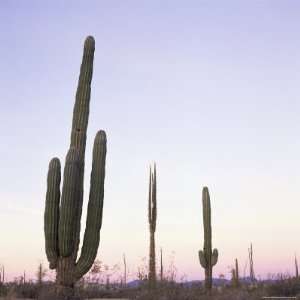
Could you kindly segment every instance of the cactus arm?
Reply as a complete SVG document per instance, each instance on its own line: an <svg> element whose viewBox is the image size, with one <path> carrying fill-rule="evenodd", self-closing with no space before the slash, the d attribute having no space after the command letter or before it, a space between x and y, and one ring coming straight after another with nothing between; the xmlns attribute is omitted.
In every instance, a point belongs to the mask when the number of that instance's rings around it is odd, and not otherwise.
<svg viewBox="0 0 300 300"><path fill-rule="evenodd" d="M84 172L84 162L86 143L86 136L88 123L91 89L91 85L93 70L93 65L95 46L95 41L93 37L89 36L85 40L82 60L79 77L73 114L71 137L71 143L70 147L75 147L79 150L80 167L79 190L79 194L76 209L76 229L74 233L75 246L73 256L75 261L76 259L80 241L80 233L83 198Z"/></svg>
<svg viewBox="0 0 300 300"><path fill-rule="evenodd" d="M49 269L55 269L57 264L58 252L58 234L59 212L60 192L61 170L60 162L58 158L54 158L50 161L48 170L47 181L47 187L45 208L44 217L44 222L45 244L46 253L49 263Z"/></svg>
<svg viewBox="0 0 300 300"><path fill-rule="evenodd" d="M204 253L201 249L198 253L199 257L199 260L201 265L204 269L207 268L207 262L205 258Z"/></svg>
<svg viewBox="0 0 300 300"><path fill-rule="evenodd" d="M103 200L104 194L105 165L106 153L106 135L104 131L99 131L95 138L93 150L93 159L91 177L90 193L88 207L86 226L81 254L75 269L75 277L78 278L82 277L91 267L97 254L100 238L100 231L102 223Z"/></svg>
<svg viewBox="0 0 300 300"><path fill-rule="evenodd" d="M74 249L74 237L76 210L77 208L76 203L78 202L79 188L79 154L77 148L71 147L68 152L65 163L64 174L64 180L62 192L61 203L60 215L59 226L59 252L61 256L65 257L70 256Z"/></svg>
<svg viewBox="0 0 300 300"><path fill-rule="evenodd" d="M211 264L212 266L216 265L216 264L218 260L218 250L216 249L214 249L212 253Z"/></svg>

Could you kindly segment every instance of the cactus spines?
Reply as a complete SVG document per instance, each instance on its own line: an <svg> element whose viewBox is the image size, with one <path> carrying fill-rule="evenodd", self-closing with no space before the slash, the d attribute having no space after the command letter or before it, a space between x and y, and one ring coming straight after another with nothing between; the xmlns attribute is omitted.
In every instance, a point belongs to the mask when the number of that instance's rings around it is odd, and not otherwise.
<svg viewBox="0 0 300 300"><path fill-rule="evenodd" d="M156 166L154 163L153 173L150 166L149 186L148 209L148 217L150 233L150 240L149 263L149 277L148 275L149 283L149 287L154 288L156 284L156 272L155 249L155 242L156 220L157 216L156 187Z"/></svg>
<svg viewBox="0 0 300 300"><path fill-rule="evenodd" d="M51 269L56 269L56 281L60 295L67 295L67 300L73 290L74 283L84 275L91 267L97 254L99 243L102 218L104 191L105 164L106 152L106 133L101 129L97 134L94 141L92 167L90 183L90 189L86 225L83 243L80 256L78 260L77 259L80 237L80 223L82 211L83 197L84 162L90 98L91 83L93 70L93 63L95 44L94 38L90 36L85 39L82 61L73 114L70 148L66 156L64 170L62 191L60 195L61 168L59 158L54 158L50 161L47 179L47 188L44 218L45 243L46 253Z"/></svg>
<svg viewBox="0 0 300 300"><path fill-rule="evenodd" d="M205 288L209 291L212 287L212 267L217 263L218 257L218 249L212 249L212 242L211 215L210 198L208 188L204 187L202 191L203 218L204 234L204 243L203 252L201 249L199 252L199 260L201 265L205 270Z"/></svg>

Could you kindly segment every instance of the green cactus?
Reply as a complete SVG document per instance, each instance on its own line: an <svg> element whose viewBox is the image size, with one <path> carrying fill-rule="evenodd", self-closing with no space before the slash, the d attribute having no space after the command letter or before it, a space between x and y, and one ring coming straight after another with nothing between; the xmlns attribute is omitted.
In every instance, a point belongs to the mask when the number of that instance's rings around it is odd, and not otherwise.
<svg viewBox="0 0 300 300"><path fill-rule="evenodd" d="M218 257L218 249L212 249L211 219L211 215L210 198L208 188L204 187L202 192L203 212L204 237L204 243L203 252L201 249L199 252L199 258L201 266L205 269L205 288L209 291L212 287L212 267L217 263Z"/></svg>
<svg viewBox="0 0 300 300"><path fill-rule="evenodd" d="M74 283L82 277L91 267L97 254L99 244L103 205L106 149L106 135L104 131L100 130L95 137L93 149L93 156L87 217L83 243L79 260L77 257L80 239L80 223L82 211L83 197L84 161L89 110L91 84L93 69L93 63L95 44L94 37L88 36L85 41L82 61L73 114L70 148L66 157L64 171L64 179L61 194L60 192L61 170L60 162L58 158L54 158L50 161L47 179L47 188L44 219L45 247L50 269L56 269L56 279L58 290L58 294L65 295L67 300L73 290Z"/></svg>
<svg viewBox="0 0 300 300"><path fill-rule="evenodd" d="M248 248L249 258L249 263L250 267L249 265L250 271L250 279L252 283L255 282L256 278L255 280L255 276L253 264L253 253L252 242L250 245L250 248Z"/></svg>
<svg viewBox="0 0 300 300"><path fill-rule="evenodd" d="M240 283L239 278L239 274L238 261L236 257L235 262L235 268L232 269L232 283L233 287L239 287Z"/></svg>
<svg viewBox="0 0 300 300"><path fill-rule="evenodd" d="M156 166L154 163L154 167L153 174L150 167L150 171L149 186L148 211L148 217L150 233L150 240L149 263L149 276L148 274L149 284L150 288L154 288L156 285L156 272L155 249L155 239L156 223L157 215L156 192Z"/></svg>
<svg viewBox="0 0 300 300"><path fill-rule="evenodd" d="M239 269L238 264L238 260L236 257L235 262L235 268L236 280L236 284L238 287L240 283L239 278Z"/></svg>

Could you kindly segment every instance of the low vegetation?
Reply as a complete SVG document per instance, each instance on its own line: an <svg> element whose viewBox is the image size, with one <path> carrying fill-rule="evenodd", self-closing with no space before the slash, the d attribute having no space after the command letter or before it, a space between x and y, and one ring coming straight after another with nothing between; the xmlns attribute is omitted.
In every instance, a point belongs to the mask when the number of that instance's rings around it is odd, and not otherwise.
<svg viewBox="0 0 300 300"><path fill-rule="evenodd" d="M153 300L247 300L251 300L260 299L264 296L283 296L287 297L296 296L300 299L300 280L295 278L280 279L256 282L255 284L241 284L237 289L229 280L224 286L220 286L213 285L210 293L207 293L203 282L189 283L178 283L165 280L157 282L155 289L149 287L148 280L140 281L138 286L130 287L130 282L127 287L121 286L121 282L113 282L108 286L104 284L79 281L75 288L75 294L73 299L120 299ZM21 283L19 282L9 282L11 283L1 284L0 293L0 299L11 300L20 298L29 299L45 299L54 300L53 296L54 286L54 282L45 282L41 285L36 282Z"/></svg>

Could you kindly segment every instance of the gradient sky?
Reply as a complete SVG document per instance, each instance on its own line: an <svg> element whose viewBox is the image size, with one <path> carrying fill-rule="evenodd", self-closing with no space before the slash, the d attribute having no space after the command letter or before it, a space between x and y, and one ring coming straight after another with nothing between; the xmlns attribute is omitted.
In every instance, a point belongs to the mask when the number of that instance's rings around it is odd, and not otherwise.
<svg viewBox="0 0 300 300"><path fill-rule="evenodd" d="M0 264L5 264L9 280L25 271L33 278L39 262L48 263L44 253L43 218L48 162L55 155L63 161L68 149L74 99L81 60L83 41L88 34L95 37L96 45L86 157L85 191L88 196L92 141L98 129L105 129L108 137L104 214L98 258L110 265L121 262L124 252L133 278L139 265L148 254L147 194L149 164L157 161L158 196L157 247L164 247L165 265L169 265L173 250L179 278L185 273L188 279L201 279L205 276L198 260L198 251L203 245L201 190L206 185L210 188L212 210L213 244L219 251L219 261L214 270L215 277L222 273L229 277L229 268L238 257L243 275L249 243L253 243L255 273L265 278L268 273L294 272L293 257L296 252L300 257L300 50L300 1L221 1L180 1L172 0L130 1L78 1L0 0L0 103L1 140L0 205ZM84 212L82 226L86 222Z"/></svg>

